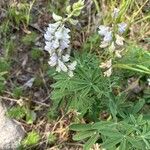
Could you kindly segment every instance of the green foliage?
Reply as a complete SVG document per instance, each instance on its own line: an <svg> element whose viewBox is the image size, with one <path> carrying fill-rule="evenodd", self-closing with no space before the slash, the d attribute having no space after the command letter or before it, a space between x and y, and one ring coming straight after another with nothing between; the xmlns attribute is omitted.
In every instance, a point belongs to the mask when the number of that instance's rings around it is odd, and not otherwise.
<svg viewBox="0 0 150 150"><path fill-rule="evenodd" d="M13 22L18 26L21 24L19 23L23 23L24 25L28 25L31 17L30 12L33 6L35 0L34 0L29 3L25 0L24 2L14 3L13 4L9 6L8 13L9 19Z"/></svg>
<svg viewBox="0 0 150 150"><path fill-rule="evenodd" d="M11 118L17 119L21 120L19 119L25 119L26 123L29 124L33 124L33 123L36 119L36 113L34 111L30 110L29 109L24 107L25 106L20 107L22 106L15 106L13 107L7 111L7 115Z"/></svg>
<svg viewBox="0 0 150 150"><path fill-rule="evenodd" d="M15 107L13 107L7 111L7 114L10 118L21 119L24 117L25 117L26 111L27 110L23 107L17 106Z"/></svg>
<svg viewBox="0 0 150 150"><path fill-rule="evenodd" d="M140 149L146 150L150 149L150 120L144 120L142 116L140 115L139 117L135 117L131 114L129 117L123 120L117 122L109 121L100 121L93 124L74 124L70 126L70 129L79 132L75 135L74 135L73 139L79 141L84 139L88 139L84 146L84 150L89 150L91 146L92 147L94 143L96 143L98 139L100 139L102 147L107 149L110 150L114 149L114 150L118 149L123 150L131 149L142 150Z"/></svg>
<svg viewBox="0 0 150 150"><path fill-rule="evenodd" d="M57 139L55 135L51 133L49 133L48 138L48 143L50 144L54 144L54 143L56 140Z"/></svg>
<svg viewBox="0 0 150 150"><path fill-rule="evenodd" d="M15 87L12 92L13 92L13 96L16 98L21 98L19 97L23 96L23 91L22 87Z"/></svg>
<svg viewBox="0 0 150 150"><path fill-rule="evenodd" d="M34 43L36 39L37 35L35 32L31 32L31 33L26 35L22 38L22 42L26 45L30 45Z"/></svg>
<svg viewBox="0 0 150 150"><path fill-rule="evenodd" d="M38 143L40 139L40 135L35 131L30 132L28 133L26 138L22 141L22 144L24 147L34 145Z"/></svg>
<svg viewBox="0 0 150 150"><path fill-rule="evenodd" d="M6 33L7 35L10 31L10 21L8 20L3 21L0 25L0 32L1 36L6 36Z"/></svg>
<svg viewBox="0 0 150 150"><path fill-rule="evenodd" d="M38 60L42 57L43 53L44 52L39 49L35 48L34 47L31 51L31 56L33 60Z"/></svg>
<svg viewBox="0 0 150 150"><path fill-rule="evenodd" d="M113 87L117 86L117 82L118 78L112 78L114 77L108 78L104 77L101 70L99 66L99 61L98 57L93 54L87 53L85 53L75 58L77 60L78 64L73 78L68 77L67 75L62 73L63 74L54 75L54 77L55 83L50 86L53 88L52 95L51 97L53 101L54 107L60 106L66 102L66 108L69 109L74 109L81 113L81 115L88 113L92 115L97 116L100 110L101 111L102 111L108 101L109 97L109 94L113 91L111 91Z"/></svg>
<svg viewBox="0 0 150 150"><path fill-rule="evenodd" d="M10 66L9 64L4 58L0 57L0 93L2 93L5 88L6 76L7 72L8 73Z"/></svg>
<svg viewBox="0 0 150 150"><path fill-rule="evenodd" d="M128 45L130 46L127 46L125 55L124 56L122 59L118 60L114 66L115 67L123 69L129 70L131 71L127 73L131 73L130 74L135 72L143 74L147 74L150 75L150 53L147 51L139 47L132 45Z"/></svg>

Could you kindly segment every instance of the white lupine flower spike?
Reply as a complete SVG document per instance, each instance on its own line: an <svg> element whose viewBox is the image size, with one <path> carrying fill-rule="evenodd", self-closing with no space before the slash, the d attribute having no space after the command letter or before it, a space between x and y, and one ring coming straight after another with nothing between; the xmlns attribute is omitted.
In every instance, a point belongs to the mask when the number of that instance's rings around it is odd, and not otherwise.
<svg viewBox="0 0 150 150"><path fill-rule="evenodd" d="M122 56L122 51L125 50L121 47L124 45L125 38L124 40L123 35L127 29L127 23L123 22L117 22L121 19L119 19L119 15L120 9L116 8L115 7L111 15L113 21L112 24L108 25L100 25L98 29L98 34L100 35L101 39L100 47L105 50L106 49L110 54L110 58L114 57L121 58ZM112 72L112 59L107 60L109 61L103 62L101 63L100 67L103 69L105 69L104 76L108 76L107 77L111 76Z"/></svg>
<svg viewBox="0 0 150 150"><path fill-rule="evenodd" d="M77 21L72 18L73 16L76 17L80 15L81 11L81 10L84 6L84 0L79 0L78 2L73 5L72 9L71 11L71 6L67 7L66 11L67 15L67 17L65 18L54 13L53 12L52 16L55 21L55 23L53 23L49 24L45 34L44 33L45 43L45 47L44 49L49 53L50 57L49 61L48 62L51 67L55 67L57 72L58 72L62 71L67 73L70 77L73 77L73 71L74 71L77 64L77 62L76 61L70 62L70 37L69 33L71 32L70 29L65 26L65 24L67 21L71 23L70 21L71 19L75 21Z"/></svg>

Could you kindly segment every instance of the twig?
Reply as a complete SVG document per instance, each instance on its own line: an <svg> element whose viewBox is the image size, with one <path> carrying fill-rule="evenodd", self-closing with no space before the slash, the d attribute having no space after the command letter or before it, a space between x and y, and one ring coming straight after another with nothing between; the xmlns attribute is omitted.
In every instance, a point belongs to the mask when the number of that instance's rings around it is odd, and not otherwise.
<svg viewBox="0 0 150 150"><path fill-rule="evenodd" d="M11 101L12 101L17 103L21 100L23 99L18 99L19 100L11 98L2 96L0 96L0 99L3 99ZM34 100L34 102L32 99L32 103L33 102L40 105L47 107L51 107L49 105L44 103L40 102ZM29 99L24 99L25 101L29 101Z"/></svg>

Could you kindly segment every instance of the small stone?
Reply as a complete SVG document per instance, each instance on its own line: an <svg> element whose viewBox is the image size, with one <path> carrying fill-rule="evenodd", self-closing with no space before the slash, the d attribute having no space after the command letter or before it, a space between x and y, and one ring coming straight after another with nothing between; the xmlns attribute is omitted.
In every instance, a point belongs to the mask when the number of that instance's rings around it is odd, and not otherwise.
<svg viewBox="0 0 150 150"><path fill-rule="evenodd" d="M19 145L25 134L25 133L22 127L18 123L13 120L8 118L5 116L6 110L6 109L2 104L0 101L0 150L13 150L17 149Z"/></svg>

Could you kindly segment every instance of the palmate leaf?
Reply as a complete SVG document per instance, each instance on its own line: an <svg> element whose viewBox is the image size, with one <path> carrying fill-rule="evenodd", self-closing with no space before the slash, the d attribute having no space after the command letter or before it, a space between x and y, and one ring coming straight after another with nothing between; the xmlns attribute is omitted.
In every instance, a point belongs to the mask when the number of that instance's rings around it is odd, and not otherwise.
<svg viewBox="0 0 150 150"><path fill-rule="evenodd" d="M62 73L58 74L59 75L54 74L54 78L55 82L51 87L53 88L53 92L51 94L51 98L53 101L53 103L58 103L54 101L61 101L62 103L61 102L60 108L63 104L67 111L67 109L74 109L78 111L81 115L81 116L85 115L90 116L95 116L92 118L96 119L98 117L99 113L103 108L108 106L106 100L108 101L109 97L108 98L108 93L112 91L107 87L113 87L115 86L118 79L116 80L112 77L110 78L104 77L100 67L99 68L100 61L99 63L99 58L94 54L92 54L85 52L79 55L75 55L75 58L77 62L77 66L74 72L74 76L72 78L68 77L66 73ZM64 104L63 101L64 101L66 102ZM113 81L115 80L115 84ZM94 109L96 110L94 113Z"/></svg>

